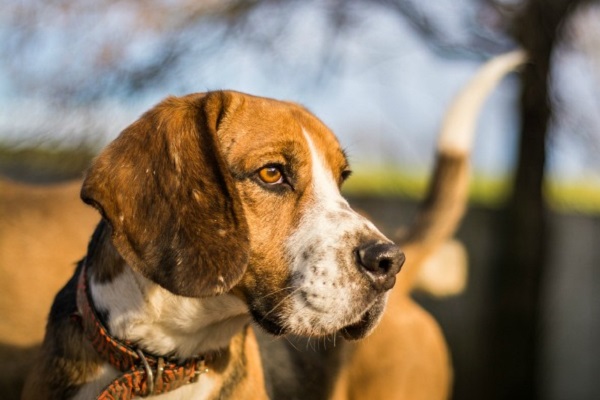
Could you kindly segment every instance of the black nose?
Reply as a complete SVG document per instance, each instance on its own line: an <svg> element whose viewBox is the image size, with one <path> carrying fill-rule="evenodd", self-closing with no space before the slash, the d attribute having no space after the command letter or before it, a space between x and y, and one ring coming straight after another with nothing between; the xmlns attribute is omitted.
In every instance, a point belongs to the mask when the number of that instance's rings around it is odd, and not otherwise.
<svg viewBox="0 0 600 400"><path fill-rule="evenodd" d="M375 288L382 291L389 290L394 286L397 274L400 270L405 260L404 254L397 245L390 243L369 243L359 247L356 251L358 263L363 270L371 279Z"/></svg>

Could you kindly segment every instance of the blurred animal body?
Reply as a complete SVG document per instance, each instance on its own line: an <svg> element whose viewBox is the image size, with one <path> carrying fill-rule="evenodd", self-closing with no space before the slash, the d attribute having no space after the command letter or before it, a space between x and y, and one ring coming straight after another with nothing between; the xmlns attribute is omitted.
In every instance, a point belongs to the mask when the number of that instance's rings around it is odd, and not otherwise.
<svg viewBox="0 0 600 400"><path fill-rule="evenodd" d="M90 232L100 219L96 212L82 203L78 195L81 185L81 180L53 185L28 185L0 179L0 392L5 399L18 399L23 382L43 338L48 310L57 291L72 273L76 262L84 255Z"/></svg>
<svg viewBox="0 0 600 400"><path fill-rule="evenodd" d="M131 397L156 395L162 398L387 398L435 399L448 397L451 386L451 367L445 343L436 322L408 297L422 265L452 236L466 205L473 124L485 96L502 76L523 62L523 54L513 53L493 61L478 75L450 113L439 141L437 164L429 194L401 246L409 261L397 277L405 258L401 250L374 227L370 221L353 211L338 190L350 172L347 161L334 136L317 118L298 105L231 92L214 92L166 99L121 133L96 159L83 182L81 197L102 214L83 260L53 302L41 351L25 387L24 398L93 398L125 393ZM314 337L329 338L337 345L307 354L304 350Z"/></svg>

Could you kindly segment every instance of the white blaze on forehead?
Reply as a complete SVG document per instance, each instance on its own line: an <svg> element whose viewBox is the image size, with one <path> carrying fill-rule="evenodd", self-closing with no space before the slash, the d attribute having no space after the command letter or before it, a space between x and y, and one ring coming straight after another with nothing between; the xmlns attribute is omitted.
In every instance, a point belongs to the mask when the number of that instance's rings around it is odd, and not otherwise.
<svg viewBox="0 0 600 400"><path fill-rule="evenodd" d="M339 212L345 215L344 221L337 221L336 226L330 226L329 228L338 230L338 234L345 230L359 229L354 225L361 224L372 231L379 232L377 228L368 220L359 215L351 209L346 199L341 194L336 180L331 169L327 167L324 158L315 145L309 134L303 128L303 134L306 140L311 154L312 168L312 184L315 196L315 201L312 205L313 213L317 214L320 219L324 217L323 211L332 211ZM332 237L336 237L336 231L331 232Z"/></svg>
<svg viewBox="0 0 600 400"><path fill-rule="evenodd" d="M338 186L331 170L332 169L327 168L321 155L318 151L312 140L307 132L303 129L303 134L307 142L311 154L312 168L312 175L313 185L318 202L328 203L332 201L334 205L340 201L347 205L346 200L341 195Z"/></svg>
<svg viewBox="0 0 600 400"><path fill-rule="evenodd" d="M348 232L356 231L359 227L358 215L351 210L346 200L342 197L332 171L327 167L324 158L315 145L308 132L302 130L311 154L311 168L312 172L311 181L312 197L307 206L296 232L290 237L289 244L291 253L295 258L292 269L296 271L304 271L306 279L315 274L332 279L339 274L339 267L336 262L336 253L343 245L340 241L341 236ZM308 249L312 249L310 261L299 256ZM337 213L339 218L331 218L330 213Z"/></svg>

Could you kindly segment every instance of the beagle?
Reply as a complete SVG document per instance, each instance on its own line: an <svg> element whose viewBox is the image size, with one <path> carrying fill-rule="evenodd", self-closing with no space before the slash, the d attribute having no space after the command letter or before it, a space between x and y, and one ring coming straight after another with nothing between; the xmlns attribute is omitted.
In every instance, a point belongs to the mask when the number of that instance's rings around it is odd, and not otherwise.
<svg viewBox="0 0 600 400"><path fill-rule="evenodd" d="M468 171L469 135L442 134L439 161L430 195L404 245L412 267L396 277L404 262L404 252L364 217L352 210L339 191L350 174L349 164L334 135L320 120L299 105L228 91L220 91L165 99L120 134L94 161L83 182L81 198L100 212L102 218L74 275L57 295L52 306L40 355L26 382L23 399L121 399L152 396L163 399L380 398L378 390L392 390L390 381L379 386L377 359L383 353L397 354L388 341L402 315L395 315L398 310L419 319L424 313L407 297L418 266L454 231L464 208ZM433 330L435 352L448 355L434 321L426 316L421 328ZM494 81L523 61L514 55L484 81ZM332 342L311 352L298 351L310 345L310 338ZM441 395L448 395L449 372L441 373ZM384 317L384 309L389 296L392 300ZM449 370L449 363L442 362L441 370ZM372 334L369 340L353 342Z"/></svg>
<svg viewBox="0 0 600 400"><path fill-rule="evenodd" d="M128 128L99 155L88 172L81 191L82 200L98 209L104 219L97 227L85 257L71 281L58 293L52 308L42 351L45 356L34 373L33 396L37 398L87 398L129 390L135 397L166 393L175 397L216 398L266 398L261 390L263 378L251 331L247 329L251 315L258 325L274 335L291 334L315 337L336 334L353 339L367 336L381 316L387 296L404 261L403 253L370 222L352 210L340 194L340 186L350 173L348 162L332 133L314 116L298 105L231 92L214 92L166 99ZM154 371L161 361L174 370L184 368L181 378ZM123 384L123 376L138 368L143 375L138 382ZM156 359L156 365L147 366L148 359ZM116 347L126 347L121 355Z"/></svg>

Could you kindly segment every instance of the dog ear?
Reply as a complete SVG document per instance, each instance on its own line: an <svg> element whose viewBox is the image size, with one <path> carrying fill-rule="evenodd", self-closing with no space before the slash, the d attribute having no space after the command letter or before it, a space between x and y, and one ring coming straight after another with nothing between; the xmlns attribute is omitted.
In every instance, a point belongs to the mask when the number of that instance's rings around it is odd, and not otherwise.
<svg viewBox="0 0 600 400"><path fill-rule="evenodd" d="M175 294L190 297L200 297L214 295L227 291L241 279L246 267L249 248L248 228L239 196L229 169L221 153L217 134L221 120L232 111L232 95L222 92L213 92L205 95L199 94L178 98L168 98L145 114L137 121L122 132L96 159L89 170L83 184L81 196L85 202L96 207L113 228L112 241L127 263L148 278Z"/></svg>

